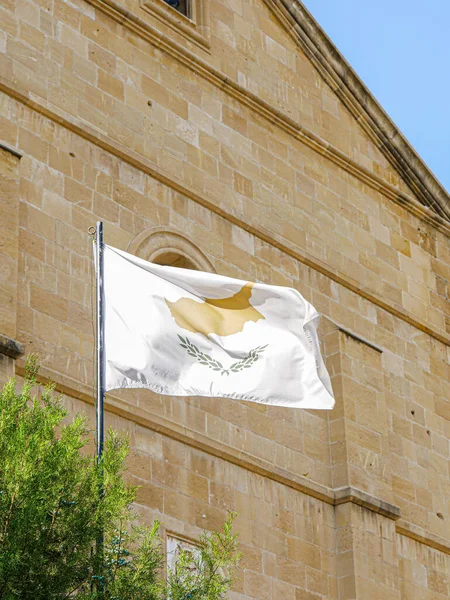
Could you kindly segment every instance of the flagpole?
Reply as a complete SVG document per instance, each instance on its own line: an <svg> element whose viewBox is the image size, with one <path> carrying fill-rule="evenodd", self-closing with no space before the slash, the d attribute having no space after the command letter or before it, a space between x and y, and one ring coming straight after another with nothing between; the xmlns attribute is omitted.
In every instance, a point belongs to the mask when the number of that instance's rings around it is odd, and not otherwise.
<svg viewBox="0 0 450 600"><path fill-rule="evenodd" d="M96 447L97 463L101 461L104 443L104 396L105 392L104 349L104 267L103 244L103 221L98 221L96 225L96 286L96 358L97 382L96 405Z"/></svg>
<svg viewBox="0 0 450 600"><path fill-rule="evenodd" d="M97 464L100 464L102 458L104 446L104 406L105 384L105 357L104 352L105 348L104 317L104 256L103 233L103 222L98 221L96 225L95 249L96 255L96 377L97 381L96 398L96 458ZM99 536L96 546L97 559L100 570L97 576L97 590L103 598L103 561L104 537L102 532ZM99 492L99 500L101 501L104 493L103 480L103 470L102 468Z"/></svg>

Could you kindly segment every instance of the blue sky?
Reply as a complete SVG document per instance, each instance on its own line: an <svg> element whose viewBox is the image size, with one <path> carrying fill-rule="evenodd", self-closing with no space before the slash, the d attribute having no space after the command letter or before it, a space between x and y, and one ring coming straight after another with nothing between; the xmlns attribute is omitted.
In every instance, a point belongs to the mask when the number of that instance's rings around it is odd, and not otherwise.
<svg viewBox="0 0 450 600"><path fill-rule="evenodd" d="M378 0L369 2L362 0L301 0L418 153L448 191L450 191L450 0Z"/></svg>

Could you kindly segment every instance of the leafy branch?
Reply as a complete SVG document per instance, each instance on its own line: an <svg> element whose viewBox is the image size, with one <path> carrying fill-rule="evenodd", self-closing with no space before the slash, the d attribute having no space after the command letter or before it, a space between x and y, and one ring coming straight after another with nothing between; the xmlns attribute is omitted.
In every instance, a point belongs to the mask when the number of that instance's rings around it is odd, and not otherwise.
<svg viewBox="0 0 450 600"><path fill-rule="evenodd" d="M198 347L191 342L190 342L188 338L184 338L179 335L178 336L181 341L180 345L185 349L186 349L188 354L193 357L196 358L199 363L208 367L215 371L225 371L223 365L218 361L214 359L210 356L200 351Z"/></svg>
<svg viewBox="0 0 450 600"><path fill-rule="evenodd" d="M178 335L180 342L180 346L184 348L190 356L196 359L201 364L208 367L214 371L219 371L221 375L240 372L244 369L250 368L260 357L267 347L269 345L260 346L250 350L246 357L232 364L229 368L225 368L220 362L214 359L209 355L203 352L187 338Z"/></svg>
<svg viewBox="0 0 450 600"><path fill-rule="evenodd" d="M233 372L238 372L244 369L249 368L259 359L261 354L264 352L268 345L267 345L257 347L251 350L245 358L239 361L232 364L228 369Z"/></svg>

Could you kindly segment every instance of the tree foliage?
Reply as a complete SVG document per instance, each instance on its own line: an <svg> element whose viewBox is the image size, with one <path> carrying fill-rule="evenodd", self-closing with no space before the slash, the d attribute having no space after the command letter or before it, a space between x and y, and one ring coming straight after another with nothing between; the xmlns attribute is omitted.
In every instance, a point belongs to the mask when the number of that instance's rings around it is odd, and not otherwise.
<svg viewBox="0 0 450 600"><path fill-rule="evenodd" d="M85 416L77 415L67 423L68 413L49 385L42 393L36 394L37 361L32 357L28 360L25 382L20 392L16 392L16 382L12 378L4 387L0 396L0 599L60 600L67 598L87 600L217 600L224 597L231 584L231 577L240 557L237 548L237 536L231 531L234 516L231 512L221 531L202 534L197 551L181 550L175 568L164 577L164 555L158 534L159 522L149 528L138 526L131 506L136 496L136 488L127 486L123 478L128 450L128 439L111 430L107 436L103 458L100 464L85 452L91 436Z"/></svg>

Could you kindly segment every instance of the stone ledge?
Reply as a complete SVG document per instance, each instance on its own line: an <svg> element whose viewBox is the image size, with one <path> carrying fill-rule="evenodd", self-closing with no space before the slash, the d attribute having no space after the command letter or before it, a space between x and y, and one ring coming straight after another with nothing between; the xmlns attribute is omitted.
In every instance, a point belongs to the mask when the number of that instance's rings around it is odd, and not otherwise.
<svg viewBox="0 0 450 600"><path fill-rule="evenodd" d="M275 466L267 461L210 438L205 435L159 416L150 414L141 408L126 403L109 392L105 401L105 411L121 417L213 456L220 458L235 465L298 491L332 506L336 506L350 502L394 520L400 519L400 509L365 492L351 487L340 488L335 490L304 477ZM77 382L71 378L42 366L38 380L42 383L54 382L56 391L78 399L94 406L92 391L87 385ZM26 368L21 364L16 364L16 374L23 376Z"/></svg>
<svg viewBox="0 0 450 600"><path fill-rule="evenodd" d="M399 534L414 540L424 545L437 550L450 556L450 541L431 533L411 523L401 520L396 525L396 532Z"/></svg>
<svg viewBox="0 0 450 600"><path fill-rule="evenodd" d="M400 508L352 487L339 488L334 490L311 481L304 477L297 476L281 469L274 468L273 465L264 466L265 461L253 457L230 447L219 448L222 444L160 417L143 417L144 410L128 405L117 397L110 402L109 395L104 408L113 414L129 419L136 423L205 452L223 459L252 472L259 474L290 487L333 506L351 503L386 517L397 522L395 526L397 533L410 538L424 545L450 555L450 545L448 541L401 519L401 512ZM74 398L79 399L89 404L94 405L91 389L67 376L42 367L39 379L40 383L56 382L55 390ZM22 377L25 373L24 364L16 363L16 374ZM223 451L223 449L232 450L232 454Z"/></svg>
<svg viewBox="0 0 450 600"><path fill-rule="evenodd" d="M10 153L11 154L17 158L20 159L22 158L23 154L18 151L17 149L9 147L3 143L0 142L0 149Z"/></svg>
<svg viewBox="0 0 450 600"><path fill-rule="evenodd" d="M357 334L337 324L336 325L338 330L359 343L361 343L382 354L383 350L382 348L369 341Z"/></svg>
<svg viewBox="0 0 450 600"><path fill-rule="evenodd" d="M337 506L351 502L352 503L382 515L393 520L397 520L401 518L401 511L399 507L379 499L366 492L360 490L349 486L349 487L338 488L334 490L334 505Z"/></svg>
<svg viewBox="0 0 450 600"><path fill-rule="evenodd" d="M16 359L24 355L25 352L24 345L16 340L9 337L0 333L0 353L11 358Z"/></svg>

